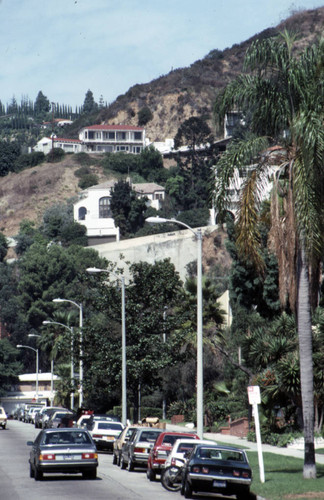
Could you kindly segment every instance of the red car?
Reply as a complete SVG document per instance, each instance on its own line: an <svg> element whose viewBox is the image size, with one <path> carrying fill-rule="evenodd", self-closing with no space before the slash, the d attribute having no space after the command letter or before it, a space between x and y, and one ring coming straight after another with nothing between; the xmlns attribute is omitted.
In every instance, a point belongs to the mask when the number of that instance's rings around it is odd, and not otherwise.
<svg viewBox="0 0 324 500"><path fill-rule="evenodd" d="M150 481L154 481L156 478L156 474L161 474L161 470L163 469L165 461L167 457L171 451L174 444L176 440L181 438L194 439L200 439L195 433L175 432L166 431L161 433L157 438L153 447L150 452L148 459L147 470L147 477Z"/></svg>

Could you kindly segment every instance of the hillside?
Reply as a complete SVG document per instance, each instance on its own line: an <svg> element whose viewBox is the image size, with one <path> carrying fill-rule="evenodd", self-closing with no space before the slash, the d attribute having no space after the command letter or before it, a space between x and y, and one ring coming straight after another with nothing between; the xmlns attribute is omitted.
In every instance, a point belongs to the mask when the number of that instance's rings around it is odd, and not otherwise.
<svg viewBox="0 0 324 500"><path fill-rule="evenodd" d="M244 42L222 51L212 49L205 58L197 61L187 68L175 69L168 74L145 84L132 86L127 93L118 97L116 101L98 115L96 123L123 124L138 125L137 116L138 110L145 106L149 107L153 115L153 119L145 126L148 139L152 141L162 141L169 137L174 138L180 124L191 116L203 116L207 117L212 127L212 110L215 97L219 91L223 88L242 71L243 61L246 50L254 39L268 37L287 29L297 34L296 50L301 49L315 41L323 33L324 19L324 7L319 9L297 12L274 28L270 28L256 35Z"/></svg>
<svg viewBox="0 0 324 500"><path fill-rule="evenodd" d="M137 125L137 111L145 106L149 107L154 117L146 126L147 136L151 141L163 140L168 137L174 137L181 123L191 116L206 116L212 126L212 109L215 96L224 86L241 72L246 50L254 39L272 36L286 28L297 34L296 51L310 44L322 33L324 24L324 7L319 9L305 11L296 13L275 28L270 28L241 43L223 51L213 50L202 60L197 61L187 68L175 69L168 74L143 85L135 85L129 89L127 93L118 97L108 108L101 110L99 114L91 118L91 123L125 124ZM14 236L18 231L22 219L34 220L39 223L46 208L58 202L62 202L78 194L78 178L73 174L79 167L69 154L60 164L45 163L36 167L0 179L0 215L1 219L0 230L7 236ZM69 137L76 137L81 122L76 122L69 130ZM97 174L100 180L104 178L103 173L93 165L92 172Z"/></svg>

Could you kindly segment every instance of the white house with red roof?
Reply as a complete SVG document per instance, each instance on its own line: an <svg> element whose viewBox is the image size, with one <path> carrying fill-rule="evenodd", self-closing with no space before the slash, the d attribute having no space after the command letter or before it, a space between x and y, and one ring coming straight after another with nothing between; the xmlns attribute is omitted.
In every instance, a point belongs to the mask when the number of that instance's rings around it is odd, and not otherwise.
<svg viewBox="0 0 324 500"><path fill-rule="evenodd" d="M46 155L54 148L59 148L63 149L67 153L78 153L83 151L83 147L82 142L78 139L73 139L59 138L55 136L50 137L44 137L38 141L36 145L32 150L38 152L42 152Z"/></svg>
<svg viewBox="0 0 324 500"><path fill-rule="evenodd" d="M83 127L79 132L79 139L84 146L84 151L91 152L105 153L106 152L124 152L138 154L142 151L145 146L145 129L141 127L124 125L92 125L87 127Z"/></svg>

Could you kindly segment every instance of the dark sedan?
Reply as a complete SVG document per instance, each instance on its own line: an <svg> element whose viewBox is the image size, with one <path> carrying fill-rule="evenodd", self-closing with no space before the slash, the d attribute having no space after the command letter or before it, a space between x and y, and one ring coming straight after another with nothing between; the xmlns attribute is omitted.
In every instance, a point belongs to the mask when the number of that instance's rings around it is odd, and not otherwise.
<svg viewBox="0 0 324 500"><path fill-rule="evenodd" d="M197 444L190 453L183 469L183 473L181 493L187 498L192 498L192 492L209 492L226 495L236 495L237 499L244 500L249 498L250 487L252 480L252 472L245 451L240 449L222 446Z"/></svg>
<svg viewBox="0 0 324 500"><path fill-rule="evenodd" d="M82 473L84 479L95 479L97 474L98 458L96 447L88 431L84 429L74 428L62 428L58 429L45 429L40 432L34 442L27 442L27 445L32 446L29 459L30 469L30 476L36 480L42 480L44 473L66 473L73 474Z"/></svg>

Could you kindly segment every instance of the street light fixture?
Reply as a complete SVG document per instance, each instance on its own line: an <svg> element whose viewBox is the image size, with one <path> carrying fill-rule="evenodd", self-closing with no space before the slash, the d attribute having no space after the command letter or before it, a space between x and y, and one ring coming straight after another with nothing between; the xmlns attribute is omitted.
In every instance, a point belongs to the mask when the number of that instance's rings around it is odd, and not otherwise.
<svg viewBox="0 0 324 500"><path fill-rule="evenodd" d="M44 326L45 325L54 324L62 326L70 331L71 335L71 363L70 374L71 386L72 390L70 396L70 406L73 411L74 405L74 392L73 387L74 373L74 369L73 348L73 340L74 342L73 333L73 327L70 327L62 323L54 321L45 320L42 322ZM53 393L53 379L52 377L51 386L51 390ZM53 359L52 362L53 364Z"/></svg>
<svg viewBox="0 0 324 500"><path fill-rule="evenodd" d="M37 403L38 402L38 398L39 386L38 382L39 366L39 350L34 348L30 346L22 345L20 345L20 344L15 347L20 348L24 348L29 349L35 352L36 354L36 399L35 397Z"/></svg>
<svg viewBox="0 0 324 500"><path fill-rule="evenodd" d="M78 308L79 310L79 319L80 339L80 343L79 358L80 356L79 365L79 386L80 384L79 393L79 407L82 407L83 399L83 309L82 304L79 304L71 300L67 299L56 298L52 301L57 303L60 302L67 302L72 304Z"/></svg>
<svg viewBox="0 0 324 500"><path fill-rule="evenodd" d="M85 269L91 274L104 272L112 275L121 280L121 289L122 293L121 308L121 314L122 336L122 423L126 426L127 416L127 377L126 354L126 325L125 302L125 279L123 275L119 276L110 271L105 269L101 269L94 267Z"/></svg>
<svg viewBox="0 0 324 500"><path fill-rule="evenodd" d="M194 234L197 241L197 434L201 440L203 437L203 418L204 414L203 397L203 336L202 305L202 233L200 227L195 231L193 228L182 222L175 219L169 219L157 217L148 217L145 221L151 224L174 223L184 227L189 230Z"/></svg>

